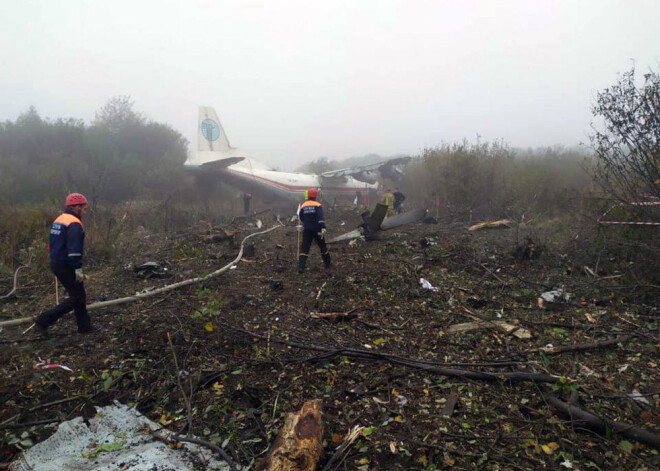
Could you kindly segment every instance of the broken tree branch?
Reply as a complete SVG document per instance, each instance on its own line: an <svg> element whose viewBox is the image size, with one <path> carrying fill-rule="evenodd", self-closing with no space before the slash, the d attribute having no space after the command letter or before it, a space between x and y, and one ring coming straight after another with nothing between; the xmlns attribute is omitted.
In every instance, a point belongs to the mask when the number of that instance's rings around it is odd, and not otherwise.
<svg viewBox="0 0 660 471"><path fill-rule="evenodd" d="M595 342L580 344L562 346L547 348L542 348L538 349L546 354L556 354L569 352L573 352L603 348L625 342L633 337L630 335L626 335L621 337Z"/></svg>
<svg viewBox="0 0 660 471"><path fill-rule="evenodd" d="M577 407L564 402L554 396L548 394L544 394L545 399L562 414L571 418L574 424L578 424L596 431L604 435L608 428L620 434L625 437L645 444L652 447L660 448L660 435L633 425L621 422L617 422L601 418Z"/></svg>
<svg viewBox="0 0 660 471"><path fill-rule="evenodd" d="M171 433L168 437L161 435L156 431L152 431L151 435L155 438L166 443L177 442L175 441L192 443L201 446L208 448L218 454L228 465L232 471L238 471L236 464L231 459L227 453L220 447L204 440L191 437L187 437Z"/></svg>
<svg viewBox="0 0 660 471"><path fill-rule="evenodd" d="M271 342L306 350L310 350L329 353L367 360L378 361L386 360L390 363L430 372L445 376L471 380L494 381L529 382L542 383L556 383L560 377L544 373L537 373L520 371L504 372L487 372L443 367L436 363L420 361L389 354L346 347L338 348L332 348L310 344L304 344L271 338ZM261 340L266 340L266 336L222 323L228 328Z"/></svg>

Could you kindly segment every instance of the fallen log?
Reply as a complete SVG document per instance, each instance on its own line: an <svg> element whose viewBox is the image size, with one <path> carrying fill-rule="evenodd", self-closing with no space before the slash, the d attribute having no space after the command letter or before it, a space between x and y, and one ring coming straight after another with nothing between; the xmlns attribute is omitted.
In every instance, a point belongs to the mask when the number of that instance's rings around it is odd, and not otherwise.
<svg viewBox="0 0 660 471"><path fill-rule="evenodd" d="M505 220L500 220L480 223L473 225L467 228L468 231L475 231L488 228L510 228L513 221L504 219Z"/></svg>
<svg viewBox="0 0 660 471"><path fill-rule="evenodd" d="M149 292L112 300L94 303L87 305L87 311L91 310L133 302L186 286L204 281L217 276L227 271L233 266L240 261L243 256L245 242L252 237L267 233L273 230L285 226L277 225L267 230L251 234L243 239L238 255L233 261L221 268L205 276L197 277L162 287ZM0 322L0 327L6 327L24 324L33 322L33 317L27 317L23 318L15 319Z"/></svg>
<svg viewBox="0 0 660 471"><path fill-rule="evenodd" d="M446 332L451 334L489 328L495 328L507 334L510 334L520 339L527 339L531 338L531 332L523 327L502 321L481 321L477 322L473 322L451 325Z"/></svg>
<svg viewBox="0 0 660 471"><path fill-rule="evenodd" d="M608 428L616 432L629 439L634 440L655 448L660 448L660 435L648 430L626 423L613 421L596 416L573 405L568 404L549 394L544 395L547 402L557 409L561 414L570 418L574 424L594 430L603 435L607 433Z"/></svg>
<svg viewBox="0 0 660 471"><path fill-rule="evenodd" d="M263 459L255 462L255 471L314 471L323 452L323 435L324 429L322 419L321 401L315 400L313 401L306 401L298 412L287 414L284 424L267 456Z"/></svg>
<svg viewBox="0 0 660 471"><path fill-rule="evenodd" d="M574 352L602 348L625 342L632 338L631 334L620 337L594 342L579 344L545 348L541 348L538 350L548 355L570 352Z"/></svg>
<svg viewBox="0 0 660 471"><path fill-rule="evenodd" d="M330 322L335 323L352 320L358 317L358 314L354 312L358 309L354 309L351 311L345 312L340 312L322 313L314 312L310 314L310 318L321 319L326 320Z"/></svg>

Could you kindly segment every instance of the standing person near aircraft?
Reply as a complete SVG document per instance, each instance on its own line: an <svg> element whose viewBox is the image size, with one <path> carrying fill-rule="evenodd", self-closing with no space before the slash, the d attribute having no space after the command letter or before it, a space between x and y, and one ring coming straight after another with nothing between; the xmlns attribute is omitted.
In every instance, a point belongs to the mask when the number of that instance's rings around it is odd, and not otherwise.
<svg viewBox="0 0 660 471"><path fill-rule="evenodd" d="M387 189L387 191L383 199L383 203L388 206L387 215L388 217L393 215L394 213L394 207L395 199L394 195L391 190L392 189Z"/></svg>
<svg viewBox="0 0 660 471"><path fill-rule="evenodd" d="M245 215L249 215L252 196L250 193L244 193L243 195L244 209L244 213Z"/></svg>
<svg viewBox="0 0 660 471"><path fill-rule="evenodd" d="M300 250L298 266L298 272L303 273L305 268L310 249L314 240L319 246L324 264L326 269L331 268L331 261L328 249L325 241L326 227L322 205L317 200L318 192L316 188L310 188L307 193L308 198L300 207L298 216L303 225L302 242Z"/></svg>
<svg viewBox="0 0 660 471"><path fill-rule="evenodd" d="M50 259L51 269L56 277L66 290L69 297L65 299L55 307L33 318L36 328L44 338L48 338L48 328L64 315L73 310L75 314L79 333L84 334L94 332L101 328L96 325L92 324L86 308L86 295L84 286L83 261L83 251L85 235L83 228L82 221L87 209L87 200L83 194L73 193L67 196L65 201L66 209L52 224L49 237Z"/></svg>
<svg viewBox="0 0 660 471"><path fill-rule="evenodd" d="M395 192L393 193L394 199L394 211L398 214L402 212L403 201L405 200L405 195L401 192L399 188L397 187Z"/></svg>

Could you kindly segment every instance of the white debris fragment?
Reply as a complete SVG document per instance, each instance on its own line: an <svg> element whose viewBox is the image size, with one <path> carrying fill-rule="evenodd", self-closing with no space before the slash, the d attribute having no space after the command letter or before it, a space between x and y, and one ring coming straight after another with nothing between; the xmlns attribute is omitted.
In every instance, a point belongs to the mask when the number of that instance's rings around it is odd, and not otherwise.
<svg viewBox="0 0 660 471"><path fill-rule="evenodd" d="M625 364L618 368L618 372L621 373L625 372L628 368L631 365L627 364Z"/></svg>
<svg viewBox="0 0 660 471"><path fill-rule="evenodd" d="M635 389L633 389L633 391L627 396L629 397L635 401L650 407L651 405L648 399L641 394L639 390Z"/></svg>
<svg viewBox="0 0 660 471"><path fill-rule="evenodd" d="M419 282L423 289L427 289L432 291L434 292L438 292L439 288L433 286L429 281L424 278L420 278Z"/></svg>
<svg viewBox="0 0 660 471"><path fill-rule="evenodd" d="M407 404L408 400L404 395L398 395L396 398L397 405L401 408L405 406Z"/></svg>
<svg viewBox="0 0 660 471"><path fill-rule="evenodd" d="M588 377L596 375L596 373L591 369L585 365L580 365L579 370L581 375Z"/></svg>
<svg viewBox="0 0 660 471"><path fill-rule="evenodd" d="M552 343L548 343L545 347L546 349L550 349L555 347L554 346Z"/></svg>
<svg viewBox="0 0 660 471"><path fill-rule="evenodd" d="M565 459L560 465L564 467L569 469L573 469L573 464L567 459Z"/></svg>
<svg viewBox="0 0 660 471"><path fill-rule="evenodd" d="M539 308L543 309L551 305L556 305L569 302L572 296L571 294L564 291L563 286L554 290L542 293L537 300Z"/></svg>
<svg viewBox="0 0 660 471"><path fill-rule="evenodd" d="M115 404L97 409L98 413L86 423L81 416L60 424L55 434L23 452L9 467L9 471L45 471L56 470L79 471L109 471L119 469L118 463L125 463L130 471L172 470L191 471L198 468L196 463L197 459L207 463L208 469L228 470L229 466L223 461L217 460L211 451L196 445L185 443L182 450L174 449L153 437L150 431L157 431L164 436L169 436L170 432L125 405L115 402Z"/></svg>
<svg viewBox="0 0 660 471"><path fill-rule="evenodd" d="M257 219L256 222L256 227L259 229L263 227L263 224L261 220L259 219Z"/></svg>

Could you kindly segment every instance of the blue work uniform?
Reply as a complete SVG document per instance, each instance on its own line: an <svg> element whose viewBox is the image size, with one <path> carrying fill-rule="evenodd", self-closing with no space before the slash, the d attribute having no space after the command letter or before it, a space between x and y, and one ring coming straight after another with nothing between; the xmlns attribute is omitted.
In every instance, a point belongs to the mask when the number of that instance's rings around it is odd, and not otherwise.
<svg viewBox="0 0 660 471"><path fill-rule="evenodd" d="M309 199L300 206L298 216L303 226L302 242L300 249L298 269L299 273L304 272L310 249L313 241L315 240L321 251L322 258L326 268L331 267L331 261L328 249L324 239L320 236L320 231L326 227L321 203L314 200Z"/></svg>
<svg viewBox="0 0 660 471"><path fill-rule="evenodd" d="M91 331L91 321L86 308L86 295L83 282L76 280L75 270L82 267L85 234L83 228L82 222L72 210L67 209L52 223L49 240L51 264L51 269L68 294L68 298L63 299L57 306L37 316L35 321L41 328L47 328L56 322L60 317L73 310L75 314L79 333Z"/></svg>

